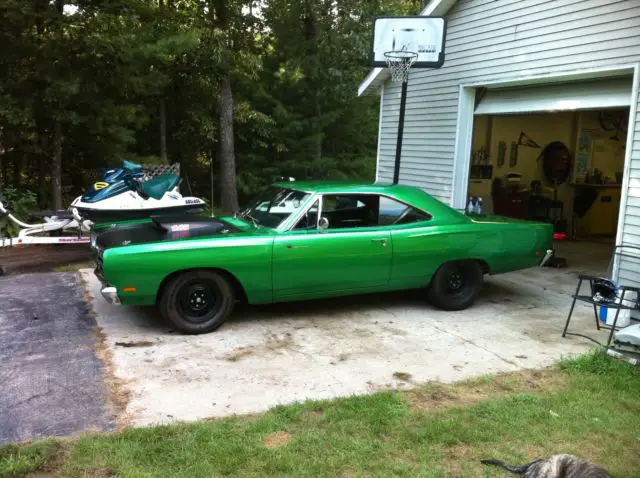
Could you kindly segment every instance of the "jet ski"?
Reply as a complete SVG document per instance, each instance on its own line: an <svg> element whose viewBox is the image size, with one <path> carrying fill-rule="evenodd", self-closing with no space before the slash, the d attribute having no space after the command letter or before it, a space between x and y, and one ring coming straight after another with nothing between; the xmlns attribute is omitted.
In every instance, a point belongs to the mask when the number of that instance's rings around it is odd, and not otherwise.
<svg viewBox="0 0 640 478"><path fill-rule="evenodd" d="M155 216L173 215L191 213L200 213L204 211L205 203L202 199L194 197L183 197L179 190L180 178L174 174L163 174L145 181L142 166L125 160L122 168L110 169L104 172L102 180L94 183L84 195L78 197L71 203L69 210L76 219L90 221L94 224L145 219Z"/></svg>

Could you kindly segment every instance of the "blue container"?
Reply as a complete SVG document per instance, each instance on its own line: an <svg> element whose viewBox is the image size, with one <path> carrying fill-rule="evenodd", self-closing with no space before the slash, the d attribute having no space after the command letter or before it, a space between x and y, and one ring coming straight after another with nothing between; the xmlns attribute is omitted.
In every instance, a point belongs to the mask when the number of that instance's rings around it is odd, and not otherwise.
<svg viewBox="0 0 640 478"><path fill-rule="evenodd" d="M608 309L606 305L601 305L600 307L600 311L599 318L601 322L606 323L607 317Z"/></svg>

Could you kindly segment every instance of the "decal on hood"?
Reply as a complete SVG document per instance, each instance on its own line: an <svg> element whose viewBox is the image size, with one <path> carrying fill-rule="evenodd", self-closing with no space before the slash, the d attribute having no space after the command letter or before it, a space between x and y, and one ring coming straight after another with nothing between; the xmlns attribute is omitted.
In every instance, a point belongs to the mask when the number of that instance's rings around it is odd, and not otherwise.
<svg viewBox="0 0 640 478"><path fill-rule="evenodd" d="M189 224L175 224L170 226L170 231L173 232L181 232L188 231L189 229Z"/></svg>

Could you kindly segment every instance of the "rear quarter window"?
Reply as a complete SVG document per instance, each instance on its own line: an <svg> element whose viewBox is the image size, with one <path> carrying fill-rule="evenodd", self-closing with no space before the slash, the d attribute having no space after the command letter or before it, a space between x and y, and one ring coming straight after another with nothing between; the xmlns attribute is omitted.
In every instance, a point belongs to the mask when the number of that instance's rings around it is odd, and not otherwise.
<svg viewBox="0 0 640 478"><path fill-rule="evenodd" d="M393 199L384 196L380 198L379 209L379 225L398 225L407 224L429 220L432 219L430 215L413 207Z"/></svg>

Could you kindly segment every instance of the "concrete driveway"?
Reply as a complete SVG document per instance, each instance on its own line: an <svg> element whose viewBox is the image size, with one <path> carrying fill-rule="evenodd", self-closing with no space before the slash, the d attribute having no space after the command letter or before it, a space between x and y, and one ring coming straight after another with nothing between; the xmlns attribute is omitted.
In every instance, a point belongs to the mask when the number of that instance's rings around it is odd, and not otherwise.
<svg viewBox="0 0 640 478"><path fill-rule="evenodd" d="M99 294L99 283L89 270L82 271L96 312L98 325L103 328L113 357L116 375L125 382L132 395L126 412L131 424L142 425L264 411L275 405L308 399L321 399L367 393L386 388L405 388L429 381L449 382L481 375L549 365L561 357L588 350L593 344L581 338L560 338L575 286L575 269L529 269L488 279L484 292L474 307L462 312L449 313L434 309L417 294L394 294L244 308L215 333L197 336L186 336L173 332L161 322L154 309L127 308L107 305ZM586 333L602 341L605 333L596 334L592 310L577 305L571 330Z"/></svg>

